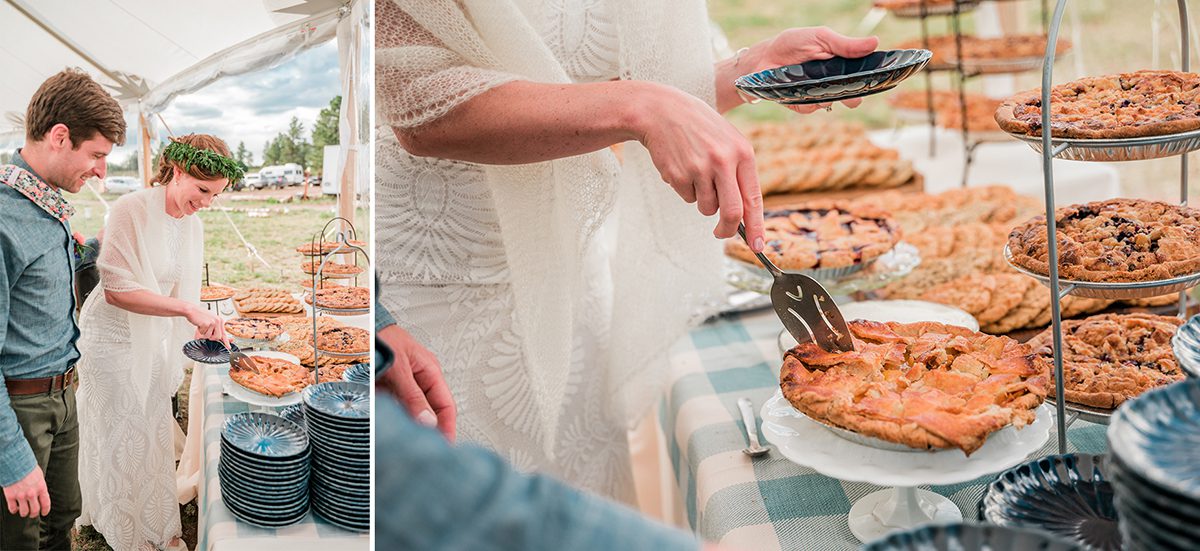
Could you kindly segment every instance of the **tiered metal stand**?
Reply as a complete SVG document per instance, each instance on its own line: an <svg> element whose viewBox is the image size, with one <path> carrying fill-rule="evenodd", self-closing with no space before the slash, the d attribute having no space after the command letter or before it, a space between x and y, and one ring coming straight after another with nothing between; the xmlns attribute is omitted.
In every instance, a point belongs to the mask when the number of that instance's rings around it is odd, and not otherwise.
<svg viewBox="0 0 1200 551"><path fill-rule="evenodd" d="M1187 133L1161 137L1113 140L1057 139L1050 136L1051 91L1056 42L1067 0L1058 0L1049 29L1049 37L1043 61L1042 92L1042 134L1040 139L1025 140L1042 153L1043 163L1047 232L1049 248L1049 277L1044 280L1052 294L1051 305L1056 396L1063 397L1062 321L1060 301L1069 294L1110 298L1135 298L1160 295L1179 289L1179 315L1186 318L1186 287L1196 284L1197 276L1152 284L1104 284L1081 282L1064 282L1059 279L1053 175L1053 161L1055 157L1087 161L1140 160L1178 155L1181 163L1180 190L1181 205L1186 206L1188 201L1188 152L1200 149L1200 139ZM1056 402L1059 454L1067 453L1067 427L1076 417L1107 424L1109 415L1067 405L1059 398ZM1190 71L1189 40L1189 21L1186 0L1177 0L1180 20L1182 71ZM1073 410L1071 420L1067 419L1067 410Z"/></svg>
<svg viewBox="0 0 1200 551"><path fill-rule="evenodd" d="M931 127L929 150L932 157L936 154L936 133L931 130L937 128L933 97L933 71L954 71L959 98L960 120L964 154L964 164L961 185L965 187L976 149L983 144L1008 142L1010 138L999 136L976 136L973 140L968 125L968 108L966 98L966 84L969 79L983 75L1008 74L1019 73L1033 70L1037 66L1007 66L999 65L991 67L979 63L965 64L962 53L963 36L961 22L961 14L973 9L982 1L956 1L947 8L931 9L927 0L922 0L917 12L907 14L900 12L896 14L903 17L916 17L920 19L922 47L929 50L928 18L939 16L950 16L951 31L955 38L955 60L953 66L940 66L930 65L925 74L926 88L927 119ZM1041 0L1043 34L1048 31L1048 11L1047 0ZM1015 0L989 0L995 2L1003 2Z"/></svg>
<svg viewBox="0 0 1200 551"><path fill-rule="evenodd" d="M359 266L359 254L363 257L367 266L370 266L370 257L364 249L349 242L357 239L357 233L351 221L342 217L335 217L313 236L310 249L323 258L320 264L312 275L312 331L314 362L314 384L320 384L320 357L322 353L317 345L318 335L317 317L319 312L332 313L342 315L369 314L370 308L349 310L329 308L318 305L316 294L320 284L325 281L324 270L329 260L341 254L354 254L354 265ZM339 221L344 223L343 228L334 233L333 242L337 245L328 253L321 253L327 241L324 237L330 229L331 225ZM353 278L355 287L359 281L356 274Z"/></svg>

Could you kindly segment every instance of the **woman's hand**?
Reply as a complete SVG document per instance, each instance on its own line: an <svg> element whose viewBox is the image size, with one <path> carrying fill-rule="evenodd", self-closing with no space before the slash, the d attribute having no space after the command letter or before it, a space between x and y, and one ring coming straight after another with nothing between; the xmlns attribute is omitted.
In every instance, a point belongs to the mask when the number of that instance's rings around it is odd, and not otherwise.
<svg viewBox="0 0 1200 551"><path fill-rule="evenodd" d="M652 159L662 178L685 202L697 204L698 210L705 216L721 213L713 234L719 238L728 238L736 235L738 223L744 220L747 240L753 250L759 252L763 247L762 199L755 169L753 150L748 140L732 125L704 101L671 87L642 82L642 88L633 101L642 103L641 116L633 123L636 137L649 151Z"/></svg>
<svg viewBox="0 0 1200 551"><path fill-rule="evenodd" d="M863 57L875 51L878 46L877 37L852 38L842 35L826 27L788 28L773 38L765 40L751 47L744 54L719 63L717 67L718 104L726 110L743 102L731 84L737 77L763 70L815 60L829 59L835 56L850 58ZM830 103L811 105L791 105L786 107L803 115L819 109L829 108ZM859 98L842 102L853 109L863 101Z"/></svg>
<svg viewBox="0 0 1200 551"><path fill-rule="evenodd" d="M408 332L394 324L385 327L377 332L377 339L391 349L395 357L393 365L376 380L377 388L390 393L405 406L410 415L421 424L439 429L450 442L454 442L456 435L456 407L437 360L432 353L414 340Z"/></svg>
<svg viewBox="0 0 1200 551"><path fill-rule="evenodd" d="M186 314L186 319L197 328L197 334L199 338L211 340L221 341L228 347L229 341L224 329L224 322L221 317L206 310L198 307L190 307Z"/></svg>

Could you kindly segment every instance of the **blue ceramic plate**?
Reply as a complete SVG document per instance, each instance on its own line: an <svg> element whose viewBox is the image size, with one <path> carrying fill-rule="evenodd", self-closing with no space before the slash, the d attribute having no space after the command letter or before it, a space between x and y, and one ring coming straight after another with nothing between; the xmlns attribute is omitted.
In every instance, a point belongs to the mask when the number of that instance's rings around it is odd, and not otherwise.
<svg viewBox="0 0 1200 551"><path fill-rule="evenodd" d="M279 411L279 415L285 419L297 424L302 428L306 428L306 420L304 416L303 408L302 404L298 403L286 407Z"/></svg>
<svg viewBox="0 0 1200 551"><path fill-rule="evenodd" d="M1172 339L1173 351L1181 369L1191 377L1200 377L1200 315L1196 315L1187 320L1176 332Z"/></svg>
<svg viewBox="0 0 1200 551"><path fill-rule="evenodd" d="M197 339L185 343L182 350L185 356L195 361L208 364L225 364L229 362L229 350L227 350L222 342L202 339ZM234 351L239 349L237 346L231 343L231 347Z"/></svg>
<svg viewBox="0 0 1200 551"><path fill-rule="evenodd" d="M862 551L1044 551L1073 551L1079 549L1077 545L1060 539L1050 534L1030 529L982 524L959 524L927 525L904 531L895 532L862 547Z"/></svg>
<svg viewBox="0 0 1200 551"><path fill-rule="evenodd" d="M343 373L343 380L347 382L369 385L372 380L372 375L370 363L359 363L347 368Z"/></svg>
<svg viewBox="0 0 1200 551"><path fill-rule="evenodd" d="M284 459L276 458L264 458L237 448L222 437L220 461L235 466L274 477L282 477L290 475L299 475L310 470L311 451Z"/></svg>
<svg viewBox="0 0 1200 551"><path fill-rule="evenodd" d="M1119 532L1113 490L1104 455L1069 454L1048 456L1033 462L1015 467L1003 473L985 490L981 503L982 520L999 525L1041 529L1093 550L1115 551L1121 549L1121 537Z"/></svg>
<svg viewBox="0 0 1200 551"><path fill-rule="evenodd" d="M926 66L931 58L932 53L926 49L878 51L861 58L849 58L835 57L825 60L818 60L766 70L742 76L735 80L734 85L744 92L761 99L787 104L809 104L844 100L875 94L891 89Z"/></svg>
<svg viewBox="0 0 1200 551"><path fill-rule="evenodd" d="M316 411L333 417L337 419L349 419L354 420L369 419L370 411L370 391L368 385L344 382L327 382L305 388L303 392L303 402Z"/></svg>
<svg viewBox="0 0 1200 551"><path fill-rule="evenodd" d="M249 509L237 502L232 502L222 495L222 502L236 518L251 525L260 527L273 528L288 526L300 522L308 513L308 507L302 508L299 512L288 515L275 515L265 514Z"/></svg>
<svg viewBox="0 0 1200 551"><path fill-rule="evenodd" d="M271 458L289 458L306 453L309 446L307 435L301 427L276 415L249 412L231 415L226 421L222 431L222 437L236 448L253 456Z"/></svg>
<svg viewBox="0 0 1200 551"><path fill-rule="evenodd" d="M365 417L356 419L338 418L305 405L304 413L309 430L319 429L340 434L344 433L369 434L370 419Z"/></svg>
<svg viewBox="0 0 1200 551"><path fill-rule="evenodd" d="M1107 438L1111 451L1129 471L1161 490L1171 493L1192 507L1200 507L1200 380L1190 379L1146 392L1118 409L1107 430Z"/></svg>

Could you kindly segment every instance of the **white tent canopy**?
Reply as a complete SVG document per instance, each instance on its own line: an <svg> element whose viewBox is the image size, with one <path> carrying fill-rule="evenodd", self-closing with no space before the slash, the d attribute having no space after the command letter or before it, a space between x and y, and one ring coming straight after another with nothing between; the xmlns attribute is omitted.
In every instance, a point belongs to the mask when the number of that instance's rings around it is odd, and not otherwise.
<svg viewBox="0 0 1200 551"><path fill-rule="evenodd" d="M107 86L128 110L151 112L161 110L175 95L197 89L223 75L236 74L266 67L297 52L333 38L340 13L348 13L343 0L266 0L257 3L244 0L206 0L202 2L175 0L0 0L0 21L4 21L5 40L0 41L0 52L5 76L0 81L0 133L23 132L19 125L30 97L45 79L66 67L81 67Z"/></svg>

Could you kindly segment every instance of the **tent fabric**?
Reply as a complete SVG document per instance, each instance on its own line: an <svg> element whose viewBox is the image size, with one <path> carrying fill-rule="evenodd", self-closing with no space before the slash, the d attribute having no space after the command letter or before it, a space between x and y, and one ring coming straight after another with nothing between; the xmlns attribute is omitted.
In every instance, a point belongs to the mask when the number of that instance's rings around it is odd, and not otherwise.
<svg viewBox="0 0 1200 551"><path fill-rule="evenodd" d="M256 3L243 0L206 0L200 3L177 0L0 0L0 21L4 22L5 40L0 41L0 66L6 78L0 79L0 134L24 134L20 124L30 97L45 79L66 67L80 67L94 76L130 111L157 112L177 95L195 90L223 76L243 73L271 66L301 51L334 38L338 20L350 12L350 0L265 0Z"/></svg>

